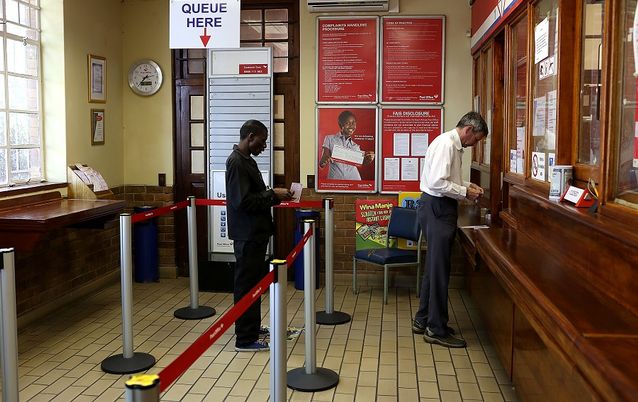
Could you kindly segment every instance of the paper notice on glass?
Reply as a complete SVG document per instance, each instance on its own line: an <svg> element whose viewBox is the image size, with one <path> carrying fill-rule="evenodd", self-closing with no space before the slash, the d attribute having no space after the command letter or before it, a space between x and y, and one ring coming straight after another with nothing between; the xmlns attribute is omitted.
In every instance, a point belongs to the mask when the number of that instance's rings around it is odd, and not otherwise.
<svg viewBox="0 0 638 402"><path fill-rule="evenodd" d="M545 152L532 152L532 159L531 174L532 178L537 179L535 180L545 181Z"/></svg>
<svg viewBox="0 0 638 402"><path fill-rule="evenodd" d="M525 131L525 127L517 127L516 130L516 146L517 150L521 150L524 149Z"/></svg>
<svg viewBox="0 0 638 402"><path fill-rule="evenodd" d="M513 149L511 150L510 151L510 172L515 173L517 173L517 168L516 159L517 151Z"/></svg>
<svg viewBox="0 0 638 402"><path fill-rule="evenodd" d="M534 99L534 117L533 136L544 136L545 134L547 121L546 104L546 100L545 96Z"/></svg>
<svg viewBox="0 0 638 402"><path fill-rule="evenodd" d="M556 131L556 108L557 92L558 91L554 90L547 93L547 148L551 150L555 149Z"/></svg>
<svg viewBox="0 0 638 402"><path fill-rule="evenodd" d="M524 151L522 150L517 150L516 153L517 151L516 157L517 173L522 174L524 174Z"/></svg>
<svg viewBox="0 0 638 402"><path fill-rule="evenodd" d="M412 150L412 156L425 156L428 147L429 135L426 133L413 133L411 138L412 144L411 142Z"/></svg>
<svg viewBox="0 0 638 402"><path fill-rule="evenodd" d="M410 156L410 133L395 133L393 139L393 155L398 156Z"/></svg>
<svg viewBox="0 0 638 402"><path fill-rule="evenodd" d="M290 192L292 193L292 197L291 201L294 202L299 202L301 197L303 187L301 183L293 182L290 188Z"/></svg>
<svg viewBox="0 0 638 402"><path fill-rule="evenodd" d="M549 53L549 20L550 19L546 18L538 24L535 28L535 42L535 64L536 64L548 57Z"/></svg>
<svg viewBox="0 0 638 402"><path fill-rule="evenodd" d="M347 148L339 145L334 145L332 152L331 157L338 162L354 165L362 165L364 158L365 154L363 151L353 150Z"/></svg>
<svg viewBox="0 0 638 402"><path fill-rule="evenodd" d="M418 181L419 177L418 166L418 158L401 158L401 179L404 181Z"/></svg>
<svg viewBox="0 0 638 402"><path fill-rule="evenodd" d="M384 181L399 181L399 168L400 158L384 158Z"/></svg>

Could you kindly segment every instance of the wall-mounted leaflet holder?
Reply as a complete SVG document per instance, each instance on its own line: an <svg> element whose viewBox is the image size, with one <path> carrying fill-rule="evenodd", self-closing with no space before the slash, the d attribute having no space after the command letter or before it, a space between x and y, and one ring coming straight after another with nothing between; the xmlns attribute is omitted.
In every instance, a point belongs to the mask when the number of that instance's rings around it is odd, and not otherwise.
<svg viewBox="0 0 638 402"><path fill-rule="evenodd" d="M570 185L562 196L560 200L561 202L566 201L574 204L578 208L588 208L594 205L596 201L595 197L591 194L589 190L585 189L581 189L577 187Z"/></svg>

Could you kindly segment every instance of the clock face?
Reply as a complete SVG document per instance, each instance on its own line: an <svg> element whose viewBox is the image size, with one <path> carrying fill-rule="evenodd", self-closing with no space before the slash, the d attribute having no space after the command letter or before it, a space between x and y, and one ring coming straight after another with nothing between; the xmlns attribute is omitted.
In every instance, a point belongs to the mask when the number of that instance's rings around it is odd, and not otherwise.
<svg viewBox="0 0 638 402"><path fill-rule="evenodd" d="M133 64L129 72L128 79L130 88L136 93L143 96L148 96L157 92L162 84L162 73L158 64L150 60L143 60Z"/></svg>

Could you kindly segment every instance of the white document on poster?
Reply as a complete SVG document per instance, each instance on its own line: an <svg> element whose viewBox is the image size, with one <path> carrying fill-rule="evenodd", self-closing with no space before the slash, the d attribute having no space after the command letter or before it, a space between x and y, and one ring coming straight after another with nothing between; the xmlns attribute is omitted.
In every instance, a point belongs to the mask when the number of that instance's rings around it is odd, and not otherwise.
<svg viewBox="0 0 638 402"><path fill-rule="evenodd" d="M331 157L338 160L353 164L359 165L363 164L364 156L365 155L363 151L352 150L339 145L334 145L332 152Z"/></svg>
<svg viewBox="0 0 638 402"><path fill-rule="evenodd" d="M418 158L401 158L401 179L404 181L418 181L419 177L418 170Z"/></svg>
<svg viewBox="0 0 638 402"><path fill-rule="evenodd" d="M384 181L399 181L399 168L400 158L384 158Z"/></svg>
<svg viewBox="0 0 638 402"><path fill-rule="evenodd" d="M412 144L411 142L412 150L412 156L425 156L428 148L429 135L426 133L413 133L411 138Z"/></svg>
<svg viewBox="0 0 638 402"><path fill-rule="evenodd" d="M535 64L537 64L541 61L548 57L549 53L549 20L550 19L546 18L538 24L535 28Z"/></svg>
<svg viewBox="0 0 638 402"><path fill-rule="evenodd" d="M393 140L393 155L398 156L410 156L410 133L395 133Z"/></svg>
<svg viewBox="0 0 638 402"><path fill-rule="evenodd" d="M557 91L553 90L547 93L547 149L555 149L556 129L556 111Z"/></svg>

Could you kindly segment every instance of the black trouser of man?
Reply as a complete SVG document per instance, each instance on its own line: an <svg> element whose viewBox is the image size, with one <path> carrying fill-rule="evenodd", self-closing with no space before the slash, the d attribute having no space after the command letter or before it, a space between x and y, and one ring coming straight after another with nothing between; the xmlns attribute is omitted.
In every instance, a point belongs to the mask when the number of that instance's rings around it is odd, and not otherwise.
<svg viewBox="0 0 638 402"><path fill-rule="evenodd" d="M265 258L268 244L268 240L262 241L247 240L249 241L234 240L234 253L236 261L234 276L234 303L236 303L254 287L263 277L266 271L266 265ZM261 322L260 297L248 309L235 323L236 346L244 346L257 341Z"/></svg>
<svg viewBox="0 0 638 402"><path fill-rule="evenodd" d="M457 200L446 197L436 197L423 193L420 199L418 210L418 216L421 227L425 234L427 242L427 251L425 261L426 267L421 286L419 310L416 314L415 320L426 325L433 334L440 336L447 336L448 312L448 289L451 267L451 254L457 226L458 206Z"/></svg>

